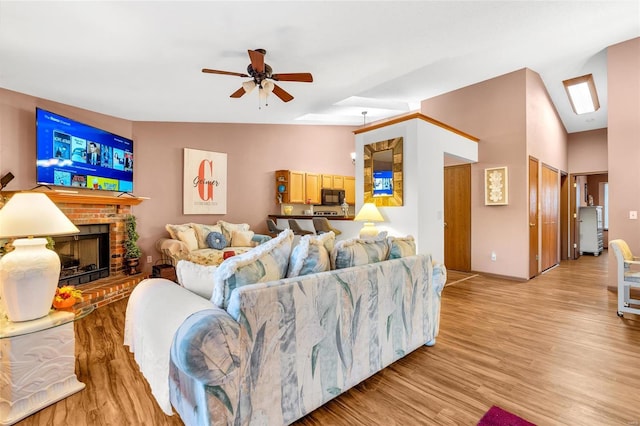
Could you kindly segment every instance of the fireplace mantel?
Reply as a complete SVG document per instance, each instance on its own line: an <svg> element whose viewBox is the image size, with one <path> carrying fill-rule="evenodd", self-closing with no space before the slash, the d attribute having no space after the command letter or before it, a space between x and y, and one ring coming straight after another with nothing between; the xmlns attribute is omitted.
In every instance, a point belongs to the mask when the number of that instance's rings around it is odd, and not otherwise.
<svg viewBox="0 0 640 426"><path fill-rule="evenodd" d="M21 191L24 192L43 192L55 203L81 204L102 205L127 205L132 206L137 205L149 198L143 197L133 197L126 195L121 196L105 195L97 195L84 193L62 192L53 190L55 191ZM16 192L6 192L7 195L11 195Z"/></svg>

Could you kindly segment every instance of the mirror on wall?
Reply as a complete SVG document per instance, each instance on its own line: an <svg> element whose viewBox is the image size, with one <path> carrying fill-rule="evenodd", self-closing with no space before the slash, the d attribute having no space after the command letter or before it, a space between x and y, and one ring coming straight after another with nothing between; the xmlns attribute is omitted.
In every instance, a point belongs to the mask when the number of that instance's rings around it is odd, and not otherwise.
<svg viewBox="0 0 640 426"><path fill-rule="evenodd" d="M396 138L365 145L364 150L364 203L372 202L377 206L403 206L403 137Z"/></svg>

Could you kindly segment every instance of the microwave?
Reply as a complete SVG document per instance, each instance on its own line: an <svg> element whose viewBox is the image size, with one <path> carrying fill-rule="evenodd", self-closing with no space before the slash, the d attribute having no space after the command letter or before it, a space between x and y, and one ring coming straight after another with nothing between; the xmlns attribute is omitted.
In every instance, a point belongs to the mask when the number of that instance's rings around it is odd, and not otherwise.
<svg viewBox="0 0 640 426"><path fill-rule="evenodd" d="M345 191L340 189L329 189L323 188L325 189L321 189L321 205L340 205L344 203L345 197Z"/></svg>

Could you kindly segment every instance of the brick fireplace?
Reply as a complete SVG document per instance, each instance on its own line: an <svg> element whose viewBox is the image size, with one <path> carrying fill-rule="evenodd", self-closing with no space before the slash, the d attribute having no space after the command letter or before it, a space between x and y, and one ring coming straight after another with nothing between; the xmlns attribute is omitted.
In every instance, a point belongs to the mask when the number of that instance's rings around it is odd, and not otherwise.
<svg viewBox="0 0 640 426"><path fill-rule="evenodd" d="M139 204L142 200L137 198L94 195L87 195L59 192L46 193L75 225L96 225L107 224L109 228L109 251L110 255L109 270L109 276L124 275L127 268L124 263L124 248L123 244L126 238L124 220L126 216L132 212L132 206Z"/></svg>

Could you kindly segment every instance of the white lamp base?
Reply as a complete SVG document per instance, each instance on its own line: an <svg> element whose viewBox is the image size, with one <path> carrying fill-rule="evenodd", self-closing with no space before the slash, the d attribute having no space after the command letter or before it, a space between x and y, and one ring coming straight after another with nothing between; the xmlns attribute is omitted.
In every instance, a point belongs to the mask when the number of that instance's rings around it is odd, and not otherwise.
<svg viewBox="0 0 640 426"><path fill-rule="evenodd" d="M14 250L4 255L0 260L0 286L3 309L10 320L15 322L32 320L47 315L50 310L58 283L61 266L59 257L55 252L46 248L47 240L43 238L31 238L27 239L18 239L13 242Z"/></svg>
<svg viewBox="0 0 640 426"><path fill-rule="evenodd" d="M362 227L360 231L359 236L361 238L374 238L377 236L379 232L377 228L373 222L365 222Z"/></svg>

